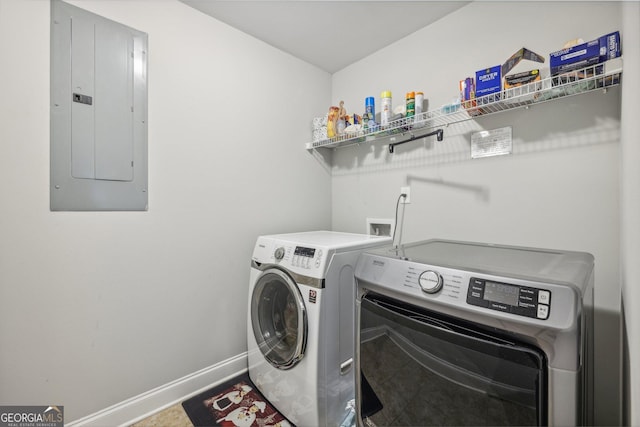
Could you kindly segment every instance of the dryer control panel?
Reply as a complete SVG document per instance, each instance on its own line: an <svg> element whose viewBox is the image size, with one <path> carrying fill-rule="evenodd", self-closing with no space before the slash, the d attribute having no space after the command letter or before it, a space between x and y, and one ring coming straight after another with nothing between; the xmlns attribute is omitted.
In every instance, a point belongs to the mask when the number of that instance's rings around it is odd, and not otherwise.
<svg viewBox="0 0 640 427"><path fill-rule="evenodd" d="M549 317L551 301L551 292L546 290L472 277L470 280L466 300L468 304L487 308L499 311L545 320Z"/></svg>

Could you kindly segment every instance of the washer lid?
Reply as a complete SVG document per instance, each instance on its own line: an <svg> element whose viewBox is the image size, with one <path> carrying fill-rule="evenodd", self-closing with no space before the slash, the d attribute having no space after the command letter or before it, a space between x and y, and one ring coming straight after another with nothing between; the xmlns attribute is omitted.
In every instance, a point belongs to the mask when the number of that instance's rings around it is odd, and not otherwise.
<svg viewBox="0 0 640 427"><path fill-rule="evenodd" d="M402 260L407 260L424 264L510 276L515 276L538 280L570 283L582 289L589 275L593 269L594 257L589 253L479 243L441 240L428 240L403 245L396 247L388 247L366 251L369 253Z"/></svg>

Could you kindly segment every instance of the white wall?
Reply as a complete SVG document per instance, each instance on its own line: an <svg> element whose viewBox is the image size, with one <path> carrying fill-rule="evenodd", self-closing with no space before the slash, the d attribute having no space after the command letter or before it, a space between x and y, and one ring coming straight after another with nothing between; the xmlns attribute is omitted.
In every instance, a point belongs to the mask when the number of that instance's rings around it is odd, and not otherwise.
<svg viewBox="0 0 640 427"><path fill-rule="evenodd" d="M302 148L310 136L310 117L330 103L330 75L239 32L176 1L75 1L71 3L149 34L149 212L49 212L49 73L50 5L48 0L0 0L0 309L0 403L5 404L63 404L69 422L246 351L246 308L250 254L258 234L330 228L330 177L327 171Z"/></svg>
<svg viewBox="0 0 640 427"><path fill-rule="evenodd" d="M640 266L637 262L640 258L640 170L638 166L640 157L640 126L637 113L637 97L640 92L640 85L637 79L630 78L624 81L624 91L622 99L621 171L622 189L621 205L622 213L622 231L621 235L622 245L622 298L624 310L625 337L624 358L624 373L623 377L625 394L625 413L624 425L640 426L640 369L638 365L640 357L640 288L637 284L637 279L640 275ZM640 2L626 2L622 9L625 40L625 75L638 75L640 69Z"/></svg>
<svg viewBox="0 0 640 427"><path fill-rule="evenodd" d="M349 111L363 112L364 98L391 89L397 104L407 90L423 90L433 107L448 101L456 93L457 81L479 68L500 63L522 45L544 55L577 35L589 39L619 28L624 15L626 31L638 22L637 4L621 8L619 3L554 3L552 8L524 2L477 2L332 76L267 46L173 0L72 1L76 5L149 33L149 212L132 213L53 213L49 211L49 0L0 0L0 304L0 401L4 404L63 403L68 422L245 351L247 266L255 236L266 233L326 228L358 232L364 231L366 217L392 217L400 186L410 184L413 202L405 211L404 241L438 237L583 250L595 253L597 264L598 345L597 416L600 423L618 424L619 264L618 156L623 152L623 209L626 228L624 276L637 277L632 262L638 257L637 214L637 126L629 133L635 102L633 95L623 100L627 117L620 144L620 90L591 94L447 128L444 143L416 142L389 156L384 145L373 144L336 150L331 179L324 167L300 148L310 139L309 118L326 112L326 106L343 98ZM469 134L480 128L491 129L509 125L514 128L514 154L508 157L468 161ZM638 374L632 363L638 359L638 319L630 309L640 298L627 278L624 299L627 307L629 422L637 426ZM625 59L625 75L638 75L637 47L623 35L624 49L636 48L635 73ZM633 80L625 79L625 93Z"/></svg>
<svg viewBox="0 0 640 427"><path fill-rule="evenodd" d="M411 202L404 211L403 241L444 238L585 251L594 254L596 261L596 422L613 426L620 422L620 323L619 222L620 88L605 93L597 92L451 126L444 130L445 140L439 144L434 138L396 147L396 154L389 154L385 143L373 143L339 149L333 152L332 226L336 230L363 231L367 217L392 218L401 186L411 185ZM343 100L348 111L363 112L365 96L375 96L379 108L379 93L385 89L393 92L394 106L403 103L405 92L423 90L431 109L450 101L457 93L458 81L485 67L501 64L513 53L524 46L548 58L548 53L561 48L565 41L579 37L589 40L621 28L621 4L614 2L553 2L552 6L541 6L539 2L472 2L474 3L333 75L332 102ZM470 134L481 129L495 129L505 126L513 126L514 153L509 156L470 160Z"/></svg>

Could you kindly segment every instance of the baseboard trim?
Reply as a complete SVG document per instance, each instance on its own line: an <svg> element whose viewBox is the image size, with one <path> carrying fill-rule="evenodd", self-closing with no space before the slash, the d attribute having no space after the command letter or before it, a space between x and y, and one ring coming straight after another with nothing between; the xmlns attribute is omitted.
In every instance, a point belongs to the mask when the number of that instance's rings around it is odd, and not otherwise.
<svg viewBox="0 0 640 427"><path fill-rule="evenodd" d="M65 424L69 427L96 426L128 426L158 411L176 404L246 371L247 367L247 352L238 355L141 394L82 418Z"/></svg>

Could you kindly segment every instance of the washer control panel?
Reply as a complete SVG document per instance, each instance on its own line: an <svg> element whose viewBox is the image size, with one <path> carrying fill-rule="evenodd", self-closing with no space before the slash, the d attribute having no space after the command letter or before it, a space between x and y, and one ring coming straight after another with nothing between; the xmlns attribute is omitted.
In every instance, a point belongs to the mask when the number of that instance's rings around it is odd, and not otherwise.
<svg viewBox="0 0 640 427"><path fill-rule="evenodd" d="M549 318L551 303L551 291L530 287L522 286L473 277L471 277L469 284L466 300L468 304L523 316L545 320Z"/></svg>
<svg viewBox="0 0 640 427"><path fill-rule="evenodd" d="M300 267L305 269L309 269L313 267L318 268L321 262L321 258L323 254L321 249L310 248L308 247L296 246L294 250L293 255L291 262L293 266Z"/></svg>

